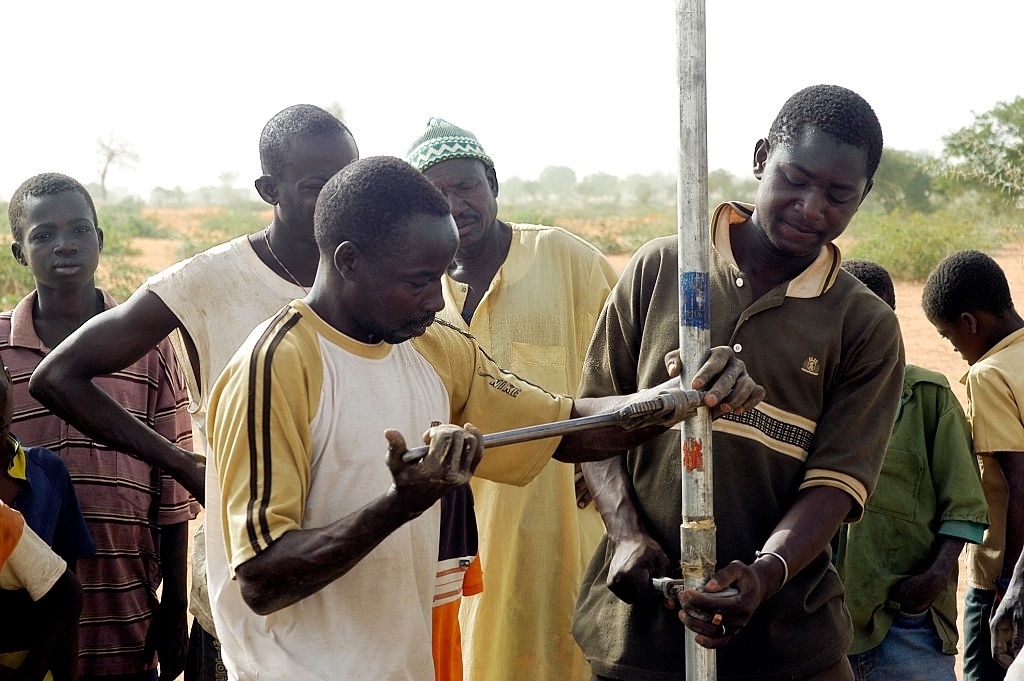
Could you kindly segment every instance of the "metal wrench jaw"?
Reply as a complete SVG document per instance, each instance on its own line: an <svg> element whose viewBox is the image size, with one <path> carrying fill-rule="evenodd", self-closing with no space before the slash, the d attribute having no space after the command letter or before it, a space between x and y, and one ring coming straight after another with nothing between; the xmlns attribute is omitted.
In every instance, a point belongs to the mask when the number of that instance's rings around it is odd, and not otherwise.
<svg viewBox="0 0 1024 681"><path fill-rule="evenodd" d="M659 577L655 578L651 578L651 584L654 589L661 591L665 599L674 599L679 592L685 588L683 579L675 579L667 577Z"/></svg>
<svg viewBox="0 0 1024 681"><path fill-rule="evenodd" d="M656 578L651 578L651 586L662 593L666 599L673 599L682 591L686 588L683 578L658 577ZM727 598L739 595L738 589L732 587L728 587L718 592L706 592L703 587L698 587L696 590L712 598Z"/></svg>
<svg viewBox="0 0 1024 681"><path fill-rule="evenodd" d="M654 398L640 399L627 405L619 411L623 418L622 427L627 430L653 426L670 427L694 415L703 404L706 393L701 391L676 389L661 390Z"/></svg>

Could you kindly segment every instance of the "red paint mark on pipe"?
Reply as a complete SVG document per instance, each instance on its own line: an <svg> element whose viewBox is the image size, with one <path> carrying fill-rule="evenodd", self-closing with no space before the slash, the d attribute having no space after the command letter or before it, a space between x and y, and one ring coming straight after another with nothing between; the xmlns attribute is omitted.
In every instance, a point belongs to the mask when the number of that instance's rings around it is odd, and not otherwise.
<svg viewBox="0 0 1024 681"><path fill-rule="evenodd" d="M701 441L695 438L687 438L683 445L683 465L686 470L691 472L703 468L703 464L702 445Z"/></svg>

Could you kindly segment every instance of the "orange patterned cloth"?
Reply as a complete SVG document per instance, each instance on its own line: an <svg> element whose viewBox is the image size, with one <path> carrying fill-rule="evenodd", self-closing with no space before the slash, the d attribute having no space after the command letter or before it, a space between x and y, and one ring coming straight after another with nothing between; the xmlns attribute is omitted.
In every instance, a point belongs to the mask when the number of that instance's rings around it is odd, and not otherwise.
<svg viewBox="0 0 1024 681"><path fill-rule="evenodd" d="M9 507L0 500L0 569L17 546L21 538L25 524L23 517L19 512Z"/></svg>

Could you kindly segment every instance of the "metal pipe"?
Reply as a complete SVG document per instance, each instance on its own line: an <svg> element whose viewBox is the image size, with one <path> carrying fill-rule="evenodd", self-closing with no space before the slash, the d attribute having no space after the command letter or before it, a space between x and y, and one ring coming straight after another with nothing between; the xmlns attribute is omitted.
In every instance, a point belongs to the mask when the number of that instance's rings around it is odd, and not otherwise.
<svg viewBox="0 0 1024 681"><path fill-rule="evenodd" d="M681 378L685 385L702 365L710 348L709 249L707 182L706 21L704 0L676 0L679 110L678 182L677 186L680 329ZM700 588L714 574L716 561L716 536L714 519L711 426L708 410L703 408L681 423L682 512L680 538L682 579L686 588ZM714 681L717 676L715 651L697 645L693 631L686 629L683 637L687 681Z"/></svg>

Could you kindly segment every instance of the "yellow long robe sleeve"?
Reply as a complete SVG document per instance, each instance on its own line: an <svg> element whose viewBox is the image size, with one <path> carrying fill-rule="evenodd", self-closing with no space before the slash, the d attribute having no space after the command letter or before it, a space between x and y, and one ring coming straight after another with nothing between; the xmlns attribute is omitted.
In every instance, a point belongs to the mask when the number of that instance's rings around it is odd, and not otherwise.
<svg viewBox="0 0 1024 681"><path fill-rule="evenodd" d="M460 616L463 638L464 672L466 681L587 681L590 671L571 634L571 619L581 577L605 529L593 504L582 510L575 505L574 466L551 460L539 475L523 488L499 484L477 477L472 481L479 531L479 548L484 577L484 593L463 599ZM618 276L599 250L560 228L515 224L509 253L467 326L461 314L469 287L445 276L445 319L473 334L499 365L552 392L575 396L586 351L605 300Z"/></svg>

